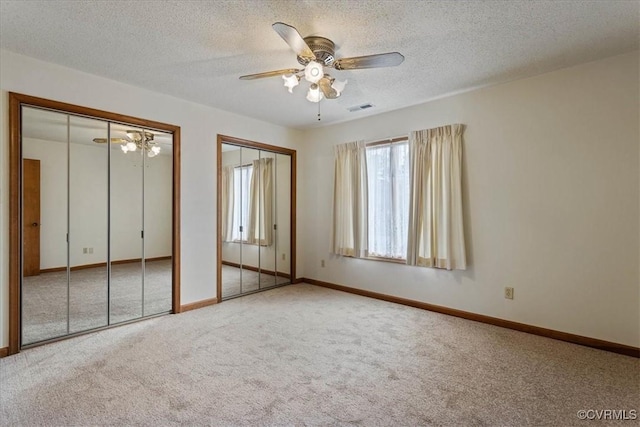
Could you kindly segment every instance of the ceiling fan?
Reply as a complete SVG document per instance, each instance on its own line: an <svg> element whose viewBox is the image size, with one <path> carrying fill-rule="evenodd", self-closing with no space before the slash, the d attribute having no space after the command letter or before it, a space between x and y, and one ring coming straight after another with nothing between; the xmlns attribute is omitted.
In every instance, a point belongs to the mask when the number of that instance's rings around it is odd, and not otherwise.
<svg viewBox="0 0 640 427"><path fill-rule="evenodd" d="M301 37L296 28L281 22L275 22L272 27L297 55L297 60L304 68L292 68L241 76L240 80L250 80L268 77L281 76L285 81L285 85L291 94L294 87L298 85L302 77L311 83L307 98L310 102L319 102L324 96L328 99L334 99L338 98L346 85L347 81L338 81L325 72L325 68L333 68L337 70L350 70L396 66L401 64L404 60L404 56L398 52L394 52L347 58L335 58L335 45L333 41L324 37L316 36Z"/></svg>
<svg viewBox="0 0 640 427"><path fill-rule="evenodd" d="M157 146L154 140L154 134L150 132L143 132L136 130L127 130L125 133L128 138L111 138L111 144L122 144L121 148L124 153L135 151L139 149L143 150L147 152L148 157L155 157L161 151L161 147ZM107 143L107 138L94 138L93 142L101 144ZM142 139L144 134L144 140Z"/></svg>

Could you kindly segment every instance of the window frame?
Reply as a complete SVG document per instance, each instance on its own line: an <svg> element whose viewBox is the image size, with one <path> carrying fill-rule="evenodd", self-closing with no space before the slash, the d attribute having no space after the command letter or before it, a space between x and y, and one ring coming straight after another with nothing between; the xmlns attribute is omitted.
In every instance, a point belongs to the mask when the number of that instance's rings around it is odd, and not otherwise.
<svg viewBox="0 0 640 427"><path fill-rule="evenodd" d="M244 222L238 221L239 226L243 227L243 231L234 231L234 235L237 232L242 236L246 235L248 227L248 210L250 186L250 177L247 181L246 190L247 198L247 217ZM253 163L248 163L246 164L241 164L237 166L234 166L234 180L235 178L236 169L240 169L240 174L242 177L242 169L250 169L249 175L253 174ZM234 238L230 243L246 244L248 245L253 244L248 241L248 239L241 239ZM234 217L231 224L236 224L236 220L235 215L236 210L234 207ZM241 191L244 184L241 178L240 185ZM239 206L242 206L242 197L240 197L240 202ZM234 204L236 199L235 194L234 195ZM234 192L235 190L235 183L234 185ZM243 211L240 208L239 211Z"/></svg>
<svg viewBox="0 0 640 427"><path fill-rule="evenodd" d="M375 141L371 142L365 144L366 149L387 145L390 147L394 144L403 143L408 143L409 139L408 135L388 139ZM387 262L399 264L406 264L407 259L405 254L403 258L388 257L377 255L367 255L359 258L367 260ZM367 236L367 249L369 246L369 233ZM367 220L370 221L370 219L367 211ZM369 181L367 176L367 186L369 185ZM408 240L408 235L404 237Z"/></svg>

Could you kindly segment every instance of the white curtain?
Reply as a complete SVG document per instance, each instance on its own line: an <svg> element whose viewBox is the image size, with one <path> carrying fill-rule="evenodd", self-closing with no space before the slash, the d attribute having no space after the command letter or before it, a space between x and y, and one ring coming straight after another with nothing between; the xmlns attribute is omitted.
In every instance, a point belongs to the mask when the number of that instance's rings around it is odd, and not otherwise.
<svg viewBox="0 0 640 427"><path fill-rule="evenodd" d="M333 233L333 253L340 255L358 257L367 255L367 172L365 143L361 141L339 145L335 147L334 198Z"/></svg>
<svg viewBox="0 0 640 427"><path fill-rule="evenodd" d="M407 264L448 269L466 269L465 244L463 230L461 169L462 155L462 140L463 126L456 124L433 129L411 132L409 140L411 165L410 170L411 179L410 190L409 221Z"/></svg>
<svg viewBox="0 0 640 427"><path fill-rule="evenodd" d="M222 219L222 235L223 241L228 242L233 241L234 203L235 205L234 194L234 167L230 166L222 168L222 207L221 211Z"/></svg>
<svg viewBox="0 0 640 427"><path fill-rule="evenodd" d="M273 241L273 216L272 212L273 204L273 158L262 158L253 162L253 172L251 177L250 190L249 215L249 226L247 242L264 246L270 246Z"/></svg>

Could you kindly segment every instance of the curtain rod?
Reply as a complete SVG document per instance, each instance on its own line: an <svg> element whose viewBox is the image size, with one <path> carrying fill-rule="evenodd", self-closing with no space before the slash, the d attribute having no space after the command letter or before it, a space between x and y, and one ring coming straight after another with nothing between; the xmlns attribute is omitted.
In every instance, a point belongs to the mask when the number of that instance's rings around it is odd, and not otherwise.
<svg viewBox="0 0 640 427"><path fill-rule="evenodd" d="M369 142L364 145L368 146L373 146L387 144L408 140L408 136L401 136L397 137L391 138L386 139Z"/></svg>

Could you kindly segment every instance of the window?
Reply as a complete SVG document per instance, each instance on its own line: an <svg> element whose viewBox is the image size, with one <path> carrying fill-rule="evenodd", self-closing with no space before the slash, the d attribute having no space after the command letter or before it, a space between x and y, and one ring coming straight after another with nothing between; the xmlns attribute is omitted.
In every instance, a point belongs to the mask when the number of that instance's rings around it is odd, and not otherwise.
<svg viewBox="0 0 640 427"><path fill-rule="evenodd" d="M233 210L232 231L231 237L233 241L246 241L247 237L249 218L250 185L253 169L252 165L235 167L233 173L233 192L234 196L233 200L234 206Z"/></svg>
<svg viewBox="0 0 640 427"><path fill-rule="evenodd" d="M398 259L405 259L407 252L410 180L409 173L409 156L408 141L397 143L371 146L366 148L367 177L368 193L368 256Z"/></svg>
<svg viewBox="0 0 640 427"><path fill-rule="evenodd" d="M332 253L343 256L380 258L402 260L409 265L466 270L466 260L462 214L462 141L463 125L455 124L437 128L411 132L408 142L401 138L367 144L362 140L334 146L335 165L332 242Z"/></svg>

